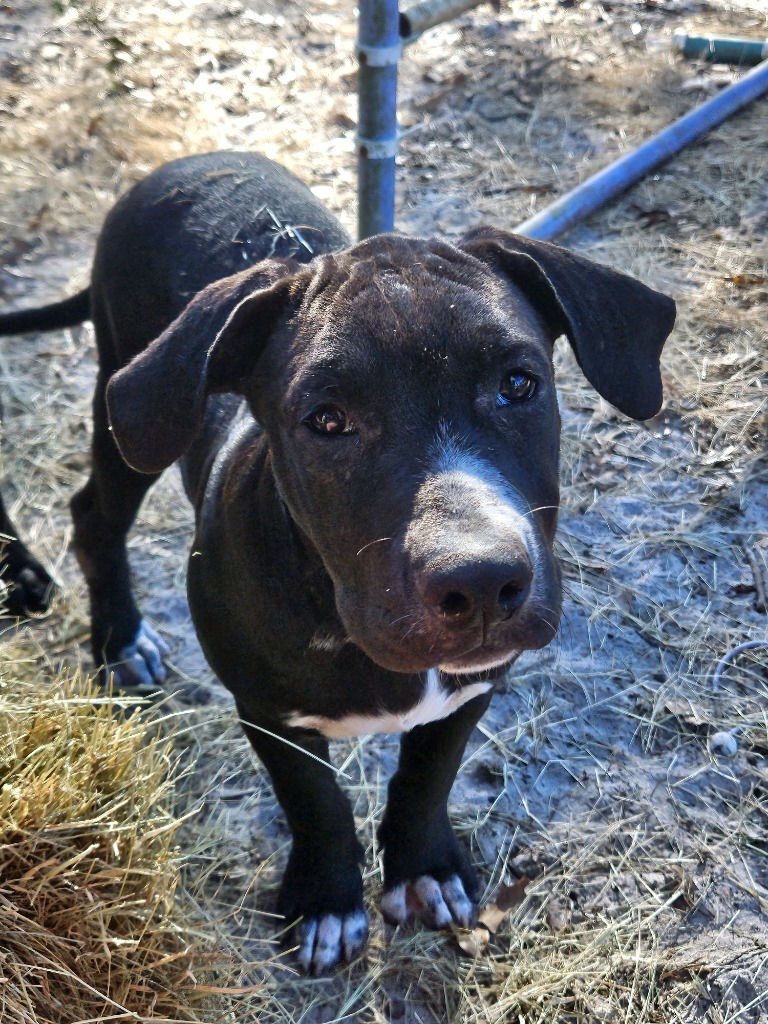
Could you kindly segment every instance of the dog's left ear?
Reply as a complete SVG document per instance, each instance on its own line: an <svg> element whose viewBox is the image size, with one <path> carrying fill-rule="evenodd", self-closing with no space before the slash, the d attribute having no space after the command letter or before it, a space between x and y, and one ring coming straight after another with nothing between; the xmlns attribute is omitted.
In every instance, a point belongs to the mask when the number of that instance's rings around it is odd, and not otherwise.
<svg viewBox="0 0 768 1024"><path fill-rule="evenodd" d="M523 292L557 335L566 334L582 371L598 393L625 414L639 420L650 418L658 412L662 403L662 388L659 365L661 350L675 322L675 303L670 297L649 288L633 278L593 262L556 245L523 237L500 229L481 227L464 236L458 247L502 273Z"/></svg>

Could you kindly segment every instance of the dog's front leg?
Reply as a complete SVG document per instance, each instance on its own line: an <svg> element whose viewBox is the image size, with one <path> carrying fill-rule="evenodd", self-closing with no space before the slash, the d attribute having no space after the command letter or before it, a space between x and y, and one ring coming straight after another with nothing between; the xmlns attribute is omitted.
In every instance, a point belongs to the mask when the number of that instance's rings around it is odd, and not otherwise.
<svg viewBox="0 0 768 1024"><path fill-rule="evenodd" d="M333 967L341 961L350 961L361 952L367 942L368 920L363 906L360 864L363 858L363 850L357 839L351 807L336 781L336 774L329 762L328 742L318 734L289 728L270 720L264 722L243 706L238 706L241 722L248 738L270 775L276 795L286 815L292 834L293 844L279 894L278 909L288 922L298 922L294 935L299 945L298 960L307 972L316 974Z"/></svg>
<svg viewBox="0 0 768 1024"><path fill-rule="evenodd" d="M447 802L469 736L488 705L491 694L472 699L448 718L417 727L402 736L398 768L389 785L387 809L378 835L384 847L384 891L382 911L389 923L403 925L416 917L432 928L444 927L453 922L467 927L473 915L478 893L477 878L449 823Z"/></svg>

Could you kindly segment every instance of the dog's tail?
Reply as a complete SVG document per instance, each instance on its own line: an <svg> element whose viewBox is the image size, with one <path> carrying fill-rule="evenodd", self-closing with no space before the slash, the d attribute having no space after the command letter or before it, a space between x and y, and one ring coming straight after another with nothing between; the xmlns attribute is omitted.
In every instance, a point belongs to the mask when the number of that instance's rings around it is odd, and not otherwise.
<svg viewBox="0 0 768 1024"><path fill-rule="evenodd" d="M17 311L0 315L0 335L12 335L35 331L48 331L77 325L91 318L91 307L90 288L87 288L65 300L38 308Z"/></svg>

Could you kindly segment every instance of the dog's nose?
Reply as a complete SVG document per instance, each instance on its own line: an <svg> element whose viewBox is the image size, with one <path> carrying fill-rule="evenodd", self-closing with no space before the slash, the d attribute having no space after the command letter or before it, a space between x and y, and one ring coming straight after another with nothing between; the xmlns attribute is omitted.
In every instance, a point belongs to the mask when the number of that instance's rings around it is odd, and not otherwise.
<svg viewBox="0 0 768 1024"><path fill-rule="evenodd" d="M420 577L419 588L424 604L448 627L463 628L483 620L486 629L499 622L509 620L522 607L529 593L533 575L532 567L526 557L511 559L490 559L425 571Z"/></svg>

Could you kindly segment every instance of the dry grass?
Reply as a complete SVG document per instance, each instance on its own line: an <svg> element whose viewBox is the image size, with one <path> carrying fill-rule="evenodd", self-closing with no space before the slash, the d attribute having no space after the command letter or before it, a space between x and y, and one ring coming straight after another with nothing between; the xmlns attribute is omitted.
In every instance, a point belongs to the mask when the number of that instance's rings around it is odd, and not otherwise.
<svg viewBox="0 0 768 1024"><path fill-rule="evenodd" d="M459 776L454 802L456 824L473 849L490 899L502 879L530 877L525 899L481 956L467 959L450 935L386 932L377 913L382 871L375 831L396 749L392 740L371 739L337 748L367 854L366 893L375 925L368 957L332 979L300 980L277 955L280 926L271 911L289 839L268 785L196 649L180 594L189 521L176 483L164 484L144 514L131 548L144 607L173 641L180 678L204 686L219 704L186 717L177 743L195 748L196 766L177 786L177 807L203 808L175 834L185 862L182 877L209 929L244 966L250 994L232 998L229 1019L287 1024L472 1022L580 1024L765 1024L768 993L766 959L768 738L765 648L743 653L712 689L712 671L726 652L746 640L768 637L768 477L765 471L768 105L762 100L693 146L570 236L569 244L676 295L679 322L664 355L666 407L649 425L628 424L597 398L565 350L557 355L564 418L561 541L568 597L562 635L497 697ZM0 233L7 271L0 279L6 300L21 304L60 296L85 270L98 224L117 191L163 159L225 145L255 148L297 170L351 229L354 223L352 7L338 1L207 0L127 5L69 3L53 18L42 0L18 0L7 18L19 23L0 87ZM401 112L407 129L399 182L399 228L454 236L482 218L509 228L733 78L735 70L680 61L665 44L676 27L768 36L764 5L756 0L702 4L514 0L497 15L485 7L409 47L402 69ZM92 350L88 333L4 341L0 362L5 421L3 486L36 546L64 583L54 613L20 638L29 663L6 671L37 679L79 662L88 633L83 588L67 546L66 501L85 474ZM718 753L723 732L736 742L732 757Z"/></svg>
<svg viewBox="0 0 768 1024"><path fill-rule="evenodd" d="M178 779L178 756L169 737L139 713L136 700L109 697L79 676L44 680L26 664L5 662L0 681L0 1015L7 1024L73 1024L88 1021L196 1022L223 1019L224 1005L215 988L227 988L239 968L215 952L215 932L203 925L182 885L182 868L191 851L181 851L178 838L183 819L174 810L174 794Z"/></svg>

